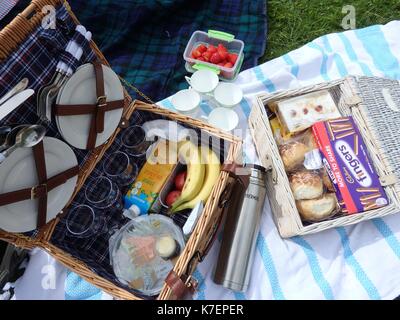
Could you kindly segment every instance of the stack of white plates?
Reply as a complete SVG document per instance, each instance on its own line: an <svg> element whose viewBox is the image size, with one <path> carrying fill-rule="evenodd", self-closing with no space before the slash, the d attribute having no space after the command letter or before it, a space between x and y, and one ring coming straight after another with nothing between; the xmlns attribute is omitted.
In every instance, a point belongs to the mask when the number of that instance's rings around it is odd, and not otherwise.
<svg viewBox="0 0 400 320"><path fill-rule="evenodd" d="M62 105L75 105L90 104L95 105L97 101L96 88L96 82L93 64L85 64L79 68L61 89L58 95L56 103ZM58 129L64 140L74 147L81 149L86 149L92 115L86 115L64 116L56 116L56 122ZM124 94L123 87L116 73L109 67L103 65L105 94L108 102L124 99ZM105 113L104 127L104 131L97 135L96 146L97 147L105 143L114 132L118 126L123 113L123 108L115 110L109 111Z"/></svg>
<svg viewBox="0 0 400 320"><path fill-rule="evenodd" d="M27 188L30 188L39 184L33 152L31 148L19 148L4 160L0 167L0 194L16 191ZM27 232L37 228L38 200L29 200L31 199L3 206L0 206L0 229L11 232ZM46 165L47 177L50 178L78 165L78 162L74 152L67 144L60 140L46 136L43 141L44 147ZM48 192L47 209L47 222L53 219L63 209L70 199L75 189L78 177L76 176L66 181L67 182Z"/></svg>

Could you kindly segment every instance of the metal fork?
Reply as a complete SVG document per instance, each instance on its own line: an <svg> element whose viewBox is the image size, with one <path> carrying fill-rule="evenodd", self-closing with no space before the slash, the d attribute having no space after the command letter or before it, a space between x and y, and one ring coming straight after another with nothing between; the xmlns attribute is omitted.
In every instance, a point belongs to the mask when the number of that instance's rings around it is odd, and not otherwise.
<svg viewBox="0 0 400 320"><path fill-rule="evenodd" d="M54 86L50 89L46 97L46 116L48 120L51 120L51 112L53 104L56 102L57 97L60 90L72 75L74 71L71 67L69 67L66 73L60 81ZM83 50L82 48L78 46L76 51L74 55L78 62L81 58L83 54ZM87 40L90 41L92 36L91 32L87 32L85 28L85 30L84 35Z"/></svg>
<svg viewBox="0 0 400 320"><path fill-rule="evenodd" d="M63 62L59 61L57 65L56 71L51 81L46 85L40 88L37 97L37 113L40 118L40 120L46 123L52 120L48 117L47 108L46 109L47 103L47 97L50 91L56 87L66 75L69 69L67 65ZM70 40L64 50L74 55L76 50L78 49L76 44L74 41ZM80 25L76 27L75 32L80 32L81 34L83 30L87 30L82 26Z"/></svg>

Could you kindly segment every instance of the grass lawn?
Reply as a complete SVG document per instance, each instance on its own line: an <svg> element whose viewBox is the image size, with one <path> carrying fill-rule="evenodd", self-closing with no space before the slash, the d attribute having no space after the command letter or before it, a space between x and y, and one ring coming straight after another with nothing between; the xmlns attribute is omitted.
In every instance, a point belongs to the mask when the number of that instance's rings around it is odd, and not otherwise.
<svg viewBox="0 0 400 320"><path fill-rule="evenodd" d="M268 0L268 14L269 20L267 49L265 54L260 61L260 63L273 59L301 46L314 39L325 34L343 31L341 24L346 14L341 12L344 5L353 5L355 9L355 16L356 28L360 28L376 24L384 24L392 20L400 19L400 0Z"/></svg>

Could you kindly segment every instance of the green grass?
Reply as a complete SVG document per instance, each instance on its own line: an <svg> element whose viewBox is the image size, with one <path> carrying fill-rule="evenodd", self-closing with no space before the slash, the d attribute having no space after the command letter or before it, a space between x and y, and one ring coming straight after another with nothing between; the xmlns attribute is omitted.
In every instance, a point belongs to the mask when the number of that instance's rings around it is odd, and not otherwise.
<svg viewBox="0 0 400 320"><path fill-rule="evenodd" d="M376 24L384 24L393 20L400 19L400 0L299 0L268 0L268 12L269 22L267 48L265 55L261 59L261 63L275 58L301 46L314 39L325 34L343 31L341 24L346 14L342 13L343 6L348 5L354 5L356 12L356 28L360 28Z"/></svg>

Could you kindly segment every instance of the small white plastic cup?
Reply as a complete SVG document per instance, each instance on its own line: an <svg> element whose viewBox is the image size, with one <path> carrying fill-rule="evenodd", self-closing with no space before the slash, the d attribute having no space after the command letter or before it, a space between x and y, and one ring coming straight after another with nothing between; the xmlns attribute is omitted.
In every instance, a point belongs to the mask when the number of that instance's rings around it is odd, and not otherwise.
<svg viewBox="0 0 400 320"><path fill-rule="evenodd" d="M220 107L231 108L237 105L242 101L243 97L243 92L241 88L237 85L232 83L228 83L220 82L214 91L214 98Z"/></svg>
<svg viewBox="0 0 400 320"><path fill-rule="evenodd" d="M213 92L216 87L217 87L219 82L219 78L217 74L211 70L203 69L204 70L199 70L193 73L191 77L185 77L186 80L192 88L196 91L201 94L207 94Z"/></svg>
<svg viewBox="0 0 400 320"><path fill-rule="evenodd" d="M171 102L176 110L180 113L194 117L201 101L201 97L200 96L195 90L191 89L185 89L180 91L179 91L171 98Z"/></svg>
<svg viewBox="0 0 400 320"><path fill-rule="evenodd" d="M206 119L209 124L220 129L228 132L233 130L238 126L239 122L239 117L237 113L233 110L230 108L225 108L219 107L214 109L213 109L208 116L202 116L203 119Z"/></svg>

